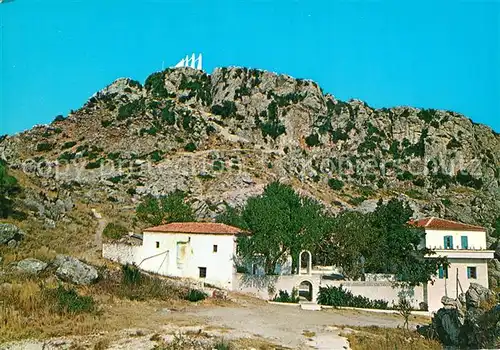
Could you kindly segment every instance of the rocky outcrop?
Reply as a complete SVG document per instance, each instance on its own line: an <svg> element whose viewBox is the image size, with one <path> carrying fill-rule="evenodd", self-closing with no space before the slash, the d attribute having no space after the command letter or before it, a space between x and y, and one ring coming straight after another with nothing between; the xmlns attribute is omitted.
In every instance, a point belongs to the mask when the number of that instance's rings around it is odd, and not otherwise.
<svg viewBox="0 0 500 350"><path fill-rule="evenodd" d="M6 223L0 223L0 244L7 244L12 247L15 246L24 238L25 234L21 229L16 226L12 224Z"/></svg>
<svg viewBox="0 0 500 350"><path fill-rule="evenodd" d="M57 268L56 275L63 280L75 284L82 285L86 285L94 283L99 278L98 272L95 268L75 258L68 256L62 255L58 255L53 263Z"/></svg>
<svg viewBox="0 0 500 350"><path fill-rule="evenodd" d="M47 268L48 264L44 262L37 259L31 258L27 258L16 263L16 267L18 271L28 274L33 275L37 275L41 272L45 270Z"/></svg>
<svg viewBox="0 0 500 350"><path fill-rule="evenodd" d="M478 284L472 283L466 293L457 300L446 297L442 299L443 307L437 311L433 318L430 327L423 327L419 329L419 332L429 337L435 337L445 346L468 348L495 348L500 346L500 307L497 303L496 298L490 290Z"/></svg>

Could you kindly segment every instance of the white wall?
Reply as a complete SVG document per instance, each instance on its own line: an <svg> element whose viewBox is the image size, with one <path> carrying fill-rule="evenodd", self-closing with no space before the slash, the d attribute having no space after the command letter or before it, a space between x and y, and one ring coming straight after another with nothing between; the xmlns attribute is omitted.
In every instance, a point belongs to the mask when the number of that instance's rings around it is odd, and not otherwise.
<svg viewBox="0 0 500 350"><path fill-rule="evenodd" d="M107 243L103 243L102 248L102 254L104 258L117 262L121 264L129 264L136 263L142 259L141 257L142 247L138 246L118 243L109 244Z"/></svg>
<svg viewBox="0 0 500 350"><path fill-rule="evenodd" d="M234 284L235 290L253 295L263 299L270 300L281 290L287 290L290 294L294 287L297 288L303 281L307 281L311 283L313 287L313 301L316 301L317 295L319 291L319 287L333 286L338 287L342 285L345 290L349 290L355 295L359 295L364 296L370 299L381 299L387 301L390 308L399 301L399 296L403 289L399 287L394 287L393 283L385 281L381 282L353 281L336 281L323 279L317 275L299 275L265 276L250 276L242 274L236 274ZM412 289L412 295L407 298L411 299L413 308L418 309L420 303L425 301L424 296L424 289L421 285ZM270 284L273 288L269 288Z"/></svg>
<svg viewBox="0 0 500 350"><path fill-rule="evenodd" d="M432 230L426 229L426 247L433 249L444 249L444 236L453 236L453 248L457 249L462 249L461 244L461 236L468 236L468 245L469 249L486 249L486 233L477 231L462 231L440 230Z"/></svg>
<svg viewBox="0 0 500 350"><path fill-rule="evenodd" d="M448 279L439 279L439 276L435 276L435 280L433 284L431 283L428 284L428 299L429 311L436 311L442 307L441 299L444 295L452 298L456 298L458 289L458 294L466 292L470 285L470 283L477 283L487 288L488 288L488 280L487 259L459 259L447 258L450 265L448 268ZM475 266L477 270L477 279L469 279L467 276L467 266ZM457 280L457 268L458 270L458 279L462 288L458 287Z"/></svg>
<svg viewBox="0 0 500 350"><path fill-rule="evenodd" d="M233 258L236 252L236 244L234 236L226 235L217 235L172 233L157 233L145 232L143 238L143 259L160 254L159 256L151 259L145 260L140 267L146 270L155 271L162 264L161 273L165 275L190 278L199 279L199 267L204 267L207 269L206 276L203 280L208 283L216 285L223 288L232 289L232 284L234 269L234 265ZM178 243L184 242L184 254L178 250ZM217 252L213 252L213 245L217 245ZM159 242L159 248L156 247L156 242Z"/></svg>

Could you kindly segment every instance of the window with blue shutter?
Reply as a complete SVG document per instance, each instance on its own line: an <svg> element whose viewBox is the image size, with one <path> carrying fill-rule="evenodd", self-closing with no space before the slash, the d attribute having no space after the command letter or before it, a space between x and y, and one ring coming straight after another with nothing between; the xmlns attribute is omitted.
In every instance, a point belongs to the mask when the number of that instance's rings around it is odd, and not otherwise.
<svg viewBox="0 0 500 350"><path fill-rule="evenodd" d="M468 236L461 236L461 245L462 249L468 249Z"/></svg>
<svg viewBox="0 0 500 350"><path fill-rule="evenodd" d="M475 267L467 267L467 275L468 279L477 279L477 268Z"/></svg>
<svg viewBox="0 0 500 350"><path fill-rule="evenodd" d="M444 236L444 249L453 249L453 236Z"/></svg>
<svg viewBox="0 0 500 350"><path fill-rule="evenodd" d="M439 279L448 278L448 270L447 266L446 268L441 265L440 267L439 265L438 275Z"/></svg>

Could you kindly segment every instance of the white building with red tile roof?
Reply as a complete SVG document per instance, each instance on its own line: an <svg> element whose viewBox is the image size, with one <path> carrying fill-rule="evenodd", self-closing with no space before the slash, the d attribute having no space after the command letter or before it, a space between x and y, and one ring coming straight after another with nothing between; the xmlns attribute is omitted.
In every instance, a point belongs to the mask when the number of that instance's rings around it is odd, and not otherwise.
<svg viewBox="0 0 500 350"><path fill-rule="evenodd" d="M236 269L234 260L237 245L236 240L239 235L247 235L248 233L238 228L220 223L184 222L177 222L144 229L143 234L142 246L126 246L122 244L103 244L103 257L122 263L133 263L141 269L166 276L188 278L201 281L227 289L232 290L233 279L236 273Z"/></svg>
<svg viewBox="0 0 500 350"><path fill-rule="evenodd" d="M426 235L423 244L428 248L434 250L436 254L428 257L430 258L440 256L447 257L450 266L441 268L436 273L435 283L430 283L427 288L427 296L429 311L435 311L441 307L441 297L446 296L455 298L469 288L470 283L477 283L488 288L488 261L494 258L494 251L487 250L486 235L486 229L482 227L433 217L412 221L413 225L424 228Z"/></svg>

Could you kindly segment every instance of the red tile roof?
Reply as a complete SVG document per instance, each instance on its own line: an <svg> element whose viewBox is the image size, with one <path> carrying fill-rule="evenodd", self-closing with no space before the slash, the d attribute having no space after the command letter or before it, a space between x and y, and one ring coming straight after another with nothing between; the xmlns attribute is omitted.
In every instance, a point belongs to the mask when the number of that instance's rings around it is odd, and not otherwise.
<svg viewBox="0 0 500 350"><path fill-rule="evenodd" d="M439 230L447 230L468 231L487 231L484 227L477 226L449 220L434 217L430 217L414 221L411 221L410 224L428 229Z"/></svg>
<svg viewBox="0 0 500 350"><path fill-rule="evenodd" d="M176 233L203 234L228 235L249 234L249 233L236 227L235 227L221 223L214 223L192 222L175 222L171 223L148 228L143 231L146 232Z"/></svg>

